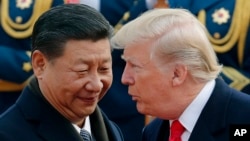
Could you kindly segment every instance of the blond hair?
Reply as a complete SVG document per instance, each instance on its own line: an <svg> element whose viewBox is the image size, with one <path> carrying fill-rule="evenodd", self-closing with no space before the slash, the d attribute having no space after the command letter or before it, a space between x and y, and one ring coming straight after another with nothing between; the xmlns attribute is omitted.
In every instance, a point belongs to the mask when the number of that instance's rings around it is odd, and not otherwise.
<svg viewBox="0 0 250 141"><path fill-rule="evenodd" d="M206 29L196 18L196 17L187 10L183 9L172 9L156 9L150 10L144 13L140 16L134 20L123 26L114 36L111 40L112 45L116 48L124 48L127 46L140 42L149 41L153 41L154 50L159 49L164 56L171 56L174 60L182 63L186 65L190 73L195 79L203 81L207 81L217 78L221 70L222 66L218 64L218 60L210 42L209 41L206 35ZM156 51L152 51L152 55L153 53ZM164 57L160 58L164 60Z"/></svg>

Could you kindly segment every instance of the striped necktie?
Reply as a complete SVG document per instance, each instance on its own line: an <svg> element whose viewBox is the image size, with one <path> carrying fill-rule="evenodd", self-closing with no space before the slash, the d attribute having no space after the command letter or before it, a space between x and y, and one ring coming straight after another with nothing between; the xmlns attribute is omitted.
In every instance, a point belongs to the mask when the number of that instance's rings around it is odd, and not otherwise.
<svg viewBox="0 0 250 141"><path fill-rule="evenodd" d="M87 130L83 129L80 130L80 135L83 139L85 141L92 141L92 139L90 134Z"/></svg>

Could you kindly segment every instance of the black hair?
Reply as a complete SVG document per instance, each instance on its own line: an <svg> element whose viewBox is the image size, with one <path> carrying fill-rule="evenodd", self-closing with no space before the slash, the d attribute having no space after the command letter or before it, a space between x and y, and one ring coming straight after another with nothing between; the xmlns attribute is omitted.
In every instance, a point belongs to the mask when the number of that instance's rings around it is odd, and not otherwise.
<svg viewBox="0 0 250 141"><path fill-rule="evenodd" d="M41 15L36 22L33 29L32 38L32 54L34 50L40 50L48 59L52 59L60 56L63 54L64 48L65 43L69 40L89 40L96 41L107 38L110 39L112 35L113 30L109 23L100 12L93 8L89 6L82 4L64 4L52 8Z"/></svg>

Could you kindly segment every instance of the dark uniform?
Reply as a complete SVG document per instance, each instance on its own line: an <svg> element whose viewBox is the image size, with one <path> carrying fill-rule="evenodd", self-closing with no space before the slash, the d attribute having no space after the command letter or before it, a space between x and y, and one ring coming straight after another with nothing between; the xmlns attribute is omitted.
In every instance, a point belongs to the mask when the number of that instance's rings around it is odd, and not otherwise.
<svg viewBox="0 0 250 141"><path fill-rule="evenodd" d="M37 18L44 12L50 8L57 5L64 3L64 0L0 0L0 16L1 20L0 33L0 86L0 114L4 111L11 105L15 102L21 91L26 84L30 77L33 73L30 61L30 55L31 44L30 39L31 33L33 29L33 25Z"/></svg>
<svg viewBox="0 0 250 141"><path fill-rule="evenodd" d="M205 1L195 0L169 0L170 7L185 8L189 10L196 15L199 20L207 27L208 31L208 35L210 40L213 45L218 57L220 63L223 64L223 71L221 75L226 82L232 87L236 89L244 92L250 94L250 31L249 27L250 21L250 14L249 10L250 6L250 0L209 0Z"/></svg>

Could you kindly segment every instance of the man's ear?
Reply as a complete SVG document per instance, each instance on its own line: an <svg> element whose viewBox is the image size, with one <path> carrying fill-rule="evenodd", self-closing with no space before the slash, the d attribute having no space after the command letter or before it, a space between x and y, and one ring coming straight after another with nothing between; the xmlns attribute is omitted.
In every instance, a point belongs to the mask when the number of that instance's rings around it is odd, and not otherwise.
<svg viewBox="0 0 250 141"><path fill-rule="evenodd" d="M185 80L187 76L187 66L183 64L176 64L174 70L174 75L172 79L172 82L173 86L177 86L182 84Z"/></svg>
<svg viewBox="0 0 250 141"><path fill-rule="evenodd" d="M37 50L35 50L32 55L32 64L34 73L38 79L41 75L42 75L45 69L47 61L47 59L41 51Z"/></svg>

